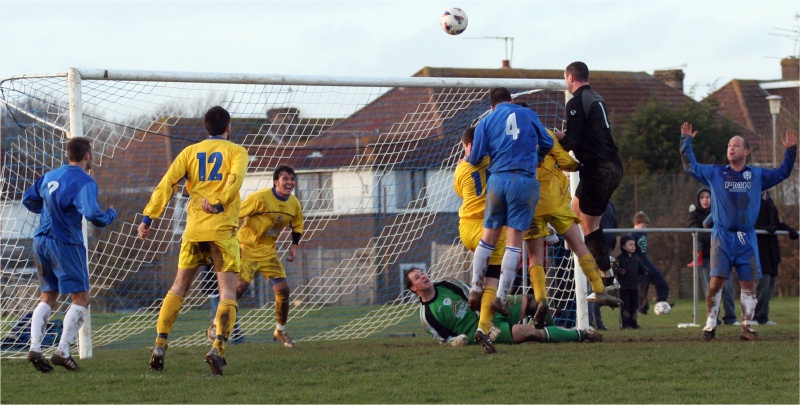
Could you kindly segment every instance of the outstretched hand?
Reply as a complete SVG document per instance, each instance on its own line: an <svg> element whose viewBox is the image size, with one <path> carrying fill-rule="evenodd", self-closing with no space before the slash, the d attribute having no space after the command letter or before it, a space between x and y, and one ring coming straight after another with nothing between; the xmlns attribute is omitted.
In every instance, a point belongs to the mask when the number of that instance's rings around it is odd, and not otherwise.
<svg viewBox="0 0 800 405"><path fill-rule="evenodd" d="M688 122L684 122L681 126L681 134L684 135L694 138L697 135L698 131L693 131L693 129L692 124Z"/></svg>
<svg viewBox="0 0 800 405"><path fill-rule="evenodd" d="M789 148L793 146L797 145L798 135L797 131L791 130L787 130L786 135L784 138L780 138L782 143L785 148Z"/></svg>

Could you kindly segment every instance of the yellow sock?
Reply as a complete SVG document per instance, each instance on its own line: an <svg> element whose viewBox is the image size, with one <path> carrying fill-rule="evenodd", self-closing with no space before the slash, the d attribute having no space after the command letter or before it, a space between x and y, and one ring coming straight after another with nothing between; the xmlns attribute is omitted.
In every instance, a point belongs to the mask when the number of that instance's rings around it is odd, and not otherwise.
<svg viewBox="0 0 800 405"><path fill-rule="evenodd" d="M289 304L289 288L284 288L275 293L276 298L275 300L275 304L276 322L281 325L286 325L288 320Z"/></svg>
<svg viewBox="0 0 800 405"><path fill-rule="evenodd" d="M529 275L534 294L535 299L536 303L547 299L546 286L546 278L543 266L538 264L533 266L529 268Z"/></svg>
<svg viewBox="0 0 800 405"><path fill-rule="evenodd" d="M494 313L491 309L491 303L496 298L497 292L497 287L485 287L481 299L481 305L478 328L488 334L491 328L494 315Z"/></svg>
<svg viewBox="0 0 800 405"><path fill-rule="evenodd" d="M161 306L157 322L157 333L163 336L157 337L155 344L166 347L167 345L165 336L170 333L178 316L184 298L177 295L170 291L167 293Z"/></svg>
<svg viewBox="0 0 800 405"><path fill-rule="evenodd" d="M236 300L221 300L218 306L215 319L217 336L223 336L225 340L215 339L213 346L219 352L220 356L224 355L225 348L227 340L230 337L236 321L238 306Z"/></svg>
<svg viewBox="0 0 800 405"><path fill-rule="evenodd" d="M597 293L601 293L605 292L604 286L602 280L598 267L594 258L591 253L588 253L579 259L579 264L583 272L591 284L593 292Z"/></svg>

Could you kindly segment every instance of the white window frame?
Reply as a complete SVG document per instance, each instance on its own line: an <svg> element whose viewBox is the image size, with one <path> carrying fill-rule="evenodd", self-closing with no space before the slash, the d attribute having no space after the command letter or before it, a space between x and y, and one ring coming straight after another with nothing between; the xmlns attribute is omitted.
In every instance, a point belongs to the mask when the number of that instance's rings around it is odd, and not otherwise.
<svg viewBox="0 0 800 405"><path fill-rule="evenodd" d="M333 172L329 171L323 172L304 172L296 173L296 178L297 186L295 192L303 207L303 212L333 211L334 207ZM304 187L306 182L311 182L312 186Z"/></svg>
<svg viewBox="0 0 800 405"><path fill-rule="evenodd" d="M400 209L419 209L427 207L427 172L423 169L417 169L415 170L406 170L397 172L397 207Z"/></svg>

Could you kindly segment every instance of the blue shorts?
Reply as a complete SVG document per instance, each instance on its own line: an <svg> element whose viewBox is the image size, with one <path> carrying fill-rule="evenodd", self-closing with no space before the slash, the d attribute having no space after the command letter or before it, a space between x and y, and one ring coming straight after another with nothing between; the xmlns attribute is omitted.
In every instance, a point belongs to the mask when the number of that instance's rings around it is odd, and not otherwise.
<svg viewBox="0 0 800 405"><path fill-rule="evenodd" d="M736 268L738 279L742 281L758 281L761 277L761 273L756 235L754 230L749 232L733 232L725 229L714 227L712 231L710 257L710 275L730 279L733 267Z"/></svg>
<svg viewBox="0 0 800 405"><path fill-rule="evenodd" d="M539 196L539 183L535 178L524 174L500 172L492 174L489 178L487 184L485 217L484 218L484 228L497 229L505 226L522 231L526 230L530 227L534 212Z"/></svg>
<svg viewBox="0 0 800 405"><path fill-rule="evenodd" d="M35 236L34 241L34 250L35 258L39 268L40 282L40 292L46 292L57 291L62 294L68 294L86 291L90 290L86 251L84 245L67 244L59 240L44 236Z"/></svg>

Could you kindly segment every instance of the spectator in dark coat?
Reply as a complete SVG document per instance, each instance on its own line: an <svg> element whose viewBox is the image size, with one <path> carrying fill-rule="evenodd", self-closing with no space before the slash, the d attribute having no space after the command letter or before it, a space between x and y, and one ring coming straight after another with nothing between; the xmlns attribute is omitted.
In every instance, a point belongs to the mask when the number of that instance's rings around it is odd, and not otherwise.
<svg viewBox="0 0 800 405"><path fill-rule="evenodd" d="M710 189L704 186L700 188L697 194L696 205L690 205L689 210L688 228L705 228L710 229L713 225L711 218L711 196ZM709 282L710 272L709 262L710 258L711 233L698 233L698 272L701 276L701 286L703 293L702 297L706 297ZM716 324L738 325L734 297L734 293L733 278L730 278L724 285L722 292L722 303L724 308L725 316Z"/></svg>
<svg viewBox="0 0 800 405"><path fill-rule="evenodd" d="M778 238L774 233L777 230L789 231L791 239L798 240L798 232L787 224L780 221L775 203L768 192L764 190L758 217L755 224L755 229L767 230L770 234L758 234L757 239L762 276L757 285L757 304L755 310L754 320L762 325L776 325L769 318L769 305L770 299L775 289L781 257Z"/></svg>

